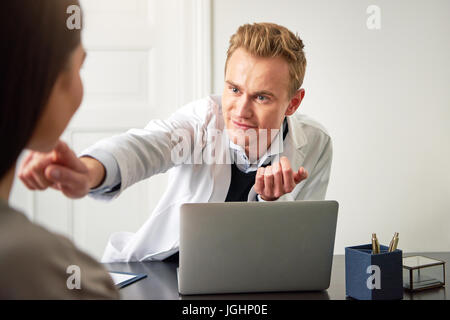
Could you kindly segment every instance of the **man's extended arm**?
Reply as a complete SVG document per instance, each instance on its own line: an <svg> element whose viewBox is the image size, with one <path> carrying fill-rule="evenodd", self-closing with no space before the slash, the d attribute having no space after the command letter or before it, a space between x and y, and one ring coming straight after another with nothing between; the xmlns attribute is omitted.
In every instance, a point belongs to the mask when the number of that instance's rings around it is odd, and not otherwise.
<svg viewBox="0 0 450 320"><path fill-rule="evenodd" d="M102 140L83 152L80 159L74 153L65 143L61 142L54 151L44 154L32 152L23 163L19 171L20 178L29 189L36 189L43 190L50 186L61 191L70 198L80 198L89 193L96 198L111 199L116 197L124 190L133 184L156 174L165 172L176 164L172 160L172 151L179 142L173 135L178 129L188 134L184 138L190 139L189 146L193 145L196 130L202 130L206 119L210 114L209 109L211 100L205 100L192 103L178 110L167 120L153 120L143 129L132 129L125 133Z"/></svg>

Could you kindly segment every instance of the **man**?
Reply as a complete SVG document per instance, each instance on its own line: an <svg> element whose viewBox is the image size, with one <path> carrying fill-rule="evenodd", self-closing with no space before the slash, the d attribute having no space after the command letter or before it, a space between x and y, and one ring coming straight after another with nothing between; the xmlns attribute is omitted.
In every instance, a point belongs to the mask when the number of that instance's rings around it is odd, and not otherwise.
<svg viewBox="0 0 450 320"><path fill-rule="evenodd" d="M225 85L222 97L212 96L189 104L180 109L167 120L153 120L143 129L133 129L124 134L103 140L84 151L79 159L67 147L64 155L55 151L50 154L32 154L25 160L21 170L20 179L31 189L44 189L49 186L61 190L67 197L80 198L89 193L93 198L110 200L120 195L126 188L139 181L171 169L168 189L150 217L137 233L120 233L112 235L103 257L104 262L125 261L162 260L179 250L179 208L182 203L193 202L318 200L325 198L330 172L332 156L331 139L323 127L313 120L296 112L305 94L305 90L301 88L306 66L302 40L284 27L267 23L241 26L231 38L225 68Z"/></svg>

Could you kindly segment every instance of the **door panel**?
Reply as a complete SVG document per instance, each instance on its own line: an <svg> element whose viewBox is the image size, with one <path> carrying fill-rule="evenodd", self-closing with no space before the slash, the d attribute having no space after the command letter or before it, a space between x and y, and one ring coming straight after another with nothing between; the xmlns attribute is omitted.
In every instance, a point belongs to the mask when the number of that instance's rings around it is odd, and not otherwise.
<svg viewBox="0 0 450 320"><path fill-rule="evenodd" d="M62 137L77 153L102 138L124 132L133 127L144 127L151 119L166 118L183 104L208 94L210 86L209 71L209 19L197 19L202 15L210 15L210 0L82 0L83 20L83 43L88 55L81 73L84 85L84 100ZM77 245L100 260L110 234L119 231L136 232L150 215L167 186L167 173L138 183L128 189L117 199L111 202L99 201L88 198L73 201L53 190L30 192L16 179L11 197L11 205L20 209L35 222L53 231L61 233L74 240Z"/></svg>

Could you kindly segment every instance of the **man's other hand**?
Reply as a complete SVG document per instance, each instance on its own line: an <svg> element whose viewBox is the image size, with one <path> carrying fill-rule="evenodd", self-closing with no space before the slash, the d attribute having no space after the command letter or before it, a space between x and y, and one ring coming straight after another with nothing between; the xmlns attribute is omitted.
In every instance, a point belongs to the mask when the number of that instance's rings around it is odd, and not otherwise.
<svg viewBox="0 0 450 320"><path fill-rule="evenodd" d="M296 185L308 177L308 174L305 168L301 167L295 172L292 170L291 165L287 157L281 157L280 161L270 166L258 168L257 174L256 174L254 190L264 201L272 201L276 200L285 194L292 192Z"/></svg>

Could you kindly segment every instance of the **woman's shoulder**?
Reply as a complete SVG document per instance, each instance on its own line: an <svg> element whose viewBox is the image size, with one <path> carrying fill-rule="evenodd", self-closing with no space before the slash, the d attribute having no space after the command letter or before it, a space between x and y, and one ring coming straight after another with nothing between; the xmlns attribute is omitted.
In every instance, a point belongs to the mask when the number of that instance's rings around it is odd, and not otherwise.
<svg viewBox="0 0 450 320"><path fill-rule="evenodd" d="M45 257L44 253L47 251L52 253L56 249L67 249L70 245L70 240L65 237L49 231L45 228L30 221L24 213L10 207L1 206L0 209L0 253L5 258L4 251L19 251L25 253L34 258L40 258Z"/></svg>
<svg viewBox="0 0 450 320"><path fill-rule="evenodd" d="M49 231L45 228L33 223L22 213L14 209L2 207L0 211L0 255L2 262L0 266L0 273L9 276L0 278L0 285L3 289L4 298L58 299L101 298L119 298L112 282L105 269L94 259L80 250L67 237ZM70 288L68 281L73 271L78 269L82 289Z"/></svg>

